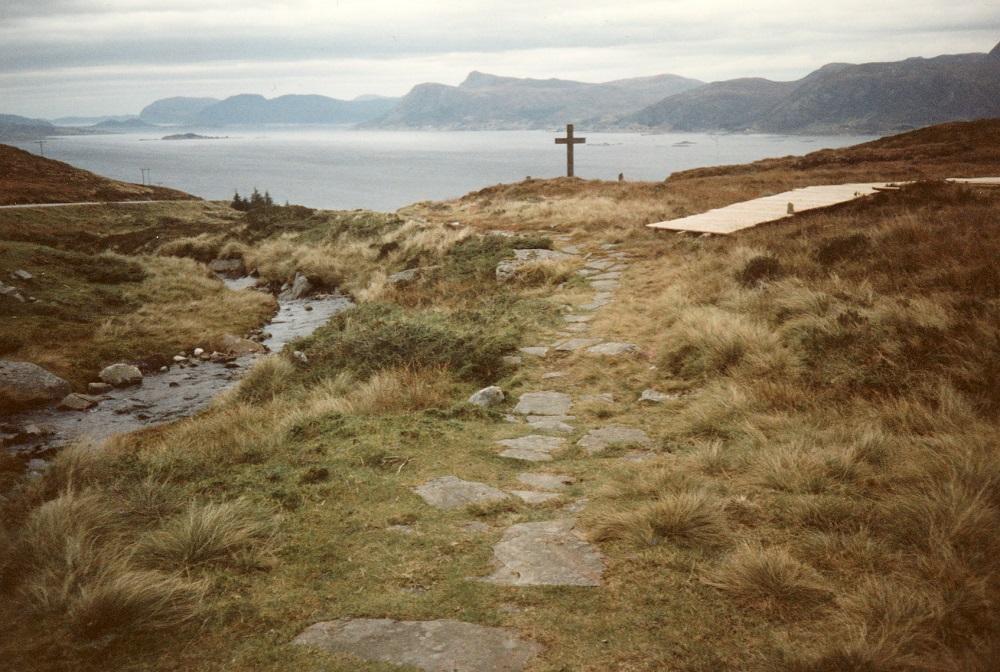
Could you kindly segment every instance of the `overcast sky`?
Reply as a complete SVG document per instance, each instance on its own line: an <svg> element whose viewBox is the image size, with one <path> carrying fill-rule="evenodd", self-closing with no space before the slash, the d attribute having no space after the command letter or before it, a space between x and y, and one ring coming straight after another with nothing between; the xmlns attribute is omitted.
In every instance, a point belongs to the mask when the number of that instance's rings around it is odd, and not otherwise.
<svg viewBox="0 0 1000 672"><path fill-rule="evenodd" d="M0 0L0 112L42 117L135 113L156 98L178 95L223 97L248 91L272 97L288 93L318 93L347 99L366 93L401 95L417 82L436 81L457 85L471 69L512 76L556 77L596 81L669 72L711 81L747 75L793 80L828 62L861 62L988 50L1000 40L1000 3L996 0L835 0L815 4L800 0L566 1L534 0L288 0L284 2L199 0Z"/></svg>

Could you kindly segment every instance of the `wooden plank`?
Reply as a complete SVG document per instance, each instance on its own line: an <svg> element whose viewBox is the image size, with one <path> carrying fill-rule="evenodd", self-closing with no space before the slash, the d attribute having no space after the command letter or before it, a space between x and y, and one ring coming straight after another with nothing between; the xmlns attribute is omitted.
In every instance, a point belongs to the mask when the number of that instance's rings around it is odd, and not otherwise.
<svg viewBox="0 0 1000 672"><path fill-rule="evenodd" d="M690 216L646 225L651 228L702 233L727 234L764 223L775 221L806 211L827 207L876 193L876 189L891 186L887 183L850 183L839 185L823 185L801 188L716 209ZM793 206L793 213L789 213L789 203Z"/></svg>

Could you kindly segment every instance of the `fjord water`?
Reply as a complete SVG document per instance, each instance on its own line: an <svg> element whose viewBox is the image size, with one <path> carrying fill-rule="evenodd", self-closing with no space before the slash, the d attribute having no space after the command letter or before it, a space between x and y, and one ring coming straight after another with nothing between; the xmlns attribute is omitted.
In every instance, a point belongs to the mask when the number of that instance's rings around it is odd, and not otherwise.
<svg viewBox="0 0 1000 672"><path fill-rule="evenodd" d="M234 191L268 190L276 201L333 209L367 208L389 212L412 202L450 198L497 183L518 181L526 177L554 177L565 173L565 147L554 143L554 131L373 131L330 128L268 128L199 130L202 135L229 136L223 139L161 140L171 129L129 134L51 137L45 144L45 155L115 179L140 182L142 168L149 168L152 182L211 199L229 199ZM659 180L676 171L703 166L742 163L763 158L802 154L828 147L842 147L874 139L870 136L778 136L774 135L673 133L669 134L595 133L577 130L588 142L575 150L577 177L615 180L620 172L632 180ZM38 144L16 143L24 149L37 152Z"/></svg>

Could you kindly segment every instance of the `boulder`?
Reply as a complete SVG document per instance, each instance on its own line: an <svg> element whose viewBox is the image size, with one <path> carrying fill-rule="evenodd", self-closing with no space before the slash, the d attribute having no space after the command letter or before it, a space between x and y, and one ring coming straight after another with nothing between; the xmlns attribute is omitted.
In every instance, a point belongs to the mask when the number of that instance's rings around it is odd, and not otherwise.
<svg viewBox="0 0 1000 672"><path fill-rule="evenodd" d="M228 276L241 276L245 274L245 269L243 260L238 258L223 259L219 258L212 261L208 264L208 269L215 273Z"/></svg>
<svg viewBox="0 0 1000 672"><path fill-rule="evenodd" d="M125 363L117 363L105 367L99 374L101 381L115 387L124 387L141 383L143 376L140 370L136 366Z"/></svg>
<svg viewBox="0 0 1000 672"><path fill-rule="evenodd" d="M251 354L260 354L266 352L266 348L262 345L253 341L230 334L226 334L220 338L218 350L225 354L239 356Z"/></svg>
<svg viewBox="0 0 1000 672"><path fill-rule="evenodd" d="M313 285L306 276L299 272L295 276L290 286L279 294L278 299L284 301L301 299L307 296L313 289Z"/></svg>
<svg viewBox="0 0 1000 672"><path fill-rule="evenodd" d="M495 273L498 282L507 282L515 278L520 268L530 263L540 261L559 261L572 258L572 255L561 252L545 249L514 249L515 258L502 261L496 266Z"/></svg>
<svg viewBox="0 0 1000 672"><path fill-rule="evenodd" d="M44 403L61 399L71 392L70 383L41 367L29 362L19 362L0 360L0 408L7 409Z"/></svg>
<svg viewBox="0 0 1000 672"><path fill-rule="evenodd" d="M505 398L505 394L501 388L497 386L489 386L478 391L469 397L468 402L475 405L483 407L489 407L497 405L503 402Z"/></svg>
<svg viewBox="0 0 1000 672"><path fill-rule="evenodd" d="M18 289L12 286L0 282L0 296L5 296L23 303L25 300Z"/></svg>
<svg viewBox="0 0 1000 672"><path fill-rule="evenodd" d="M83 411L93 407L97 404L100 398L98 397L76 393L71 393L62 399L59 405L59 409L69 410Z"/></svg>

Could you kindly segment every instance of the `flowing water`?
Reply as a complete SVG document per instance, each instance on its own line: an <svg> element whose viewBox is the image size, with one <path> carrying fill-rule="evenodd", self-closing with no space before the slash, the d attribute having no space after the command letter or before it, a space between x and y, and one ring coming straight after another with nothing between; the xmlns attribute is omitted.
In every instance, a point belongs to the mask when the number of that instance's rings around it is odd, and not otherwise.
<svg viewBox="0 0 1000 672"><path fill-rule="evenodd" d="M202 361L187 367L173 366L167 372L146 374L140 386L116 389L104 394L98 405L86 411L65 411L50 407L33 410L3 419L5 423L21 428L33 423L47 431L44 437L15 446L13 450L26 457L39 456L29 462L29 468L44 468L39 458L50 455L53 448L77 439L90 438L98 440L117 434L150 427L189 416L203 409L221 392L233 386L261 355L246 355L229 363ZM353 305L349 299L337 294L280 302L278 312L264 328L268 336L260 342L272 352L277 352L293 340L310 334L325 323L334 315ZM243 288L249 284L245 279L226 281L231 288Z"/></svg>

